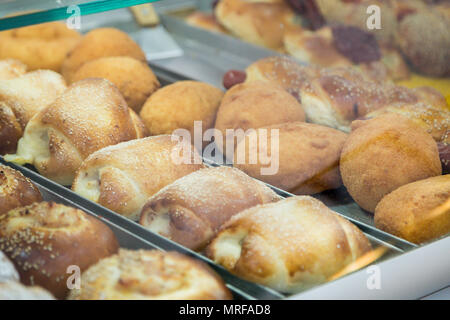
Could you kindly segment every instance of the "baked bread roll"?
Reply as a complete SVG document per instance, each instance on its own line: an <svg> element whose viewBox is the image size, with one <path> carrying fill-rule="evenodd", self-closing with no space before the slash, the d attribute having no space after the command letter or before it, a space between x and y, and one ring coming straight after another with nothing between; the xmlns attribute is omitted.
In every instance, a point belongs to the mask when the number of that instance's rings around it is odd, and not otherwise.
<svg viewBox="0 0 450 320"><path fill-rule="evenodd" d="M6 257L4 253L0 251L0 284L5 282L12 281L19 281L19 275L17 271L11 261Z"/></svg>
<svg viewBox="0 0 450 320"><path fill-rule="evenodd" d="M414 243L418 244L430 241L446 235L450 232L450 174L418 181L405 185L395 190L387 195L380 201L375 210L374 222L377 228Z"/></svg>
<svg viewBox="0 0 450 320"><path fill-rule="evenodd" d="M449 141L448 133L450 130L450 110L447 106L441 107L423 103L419 103L415 104L400 104L388 106L374 111L366 115L365 118L372 119L384 114L394 113L402 115L412 120L424 129L430 134L431 134L436 141Z"/></svg>
<svg viewBox="0 0 450 320"><path fill-rule="evenodd" d="M401 22L398 29L398 43L403 53L416 70L424 74L431 76L450 76L450 64L447 62L450 61L450 19L441 14L436 10L422 10L414 14L407 15Z"/></svg>
<svg viewBox="0 0 450 320"><path fill-rule="evenodd" d="M443 174L450 174L450 132L449 130L446 137L446 141L449 141L449 142L439 142L437 143L443 171Z"/></svg>
<svg viewBox="0 0 450 320"><path fill-rule="evenodd" d="M294 20L295 16L288 4L278 1L259 1L237 0L220 0L214 10L215 15L220 24L224 26L230 33L239 38L254 44L276 50L283 50L283 36L286 29L295 25Z"/></svg>
<svg viewBox="0 0 450 320"><path fill-rule="evenodd" d="M160 87L160 83L147 63L130 57L123 56L121 57L107 57L101 58L87 62L80 67L74 74L70 81L74 82L88 78L104 78L109 80L115 84L125 99L129 107L138 112L140 111L147 98Z"/></svg>
<svg viewBox="0 0 450 320"><path fill-rule="evenodd" d="M305 114L301 105L295 98L275 83L270 83L258 81L235 85L225 93L218 110L215 123L215 129L219 130L222 134L223 140L216 136L215 142L224 155L234 150L226 151L225 143L227 139L234 142L236 130L241 129L245 131L270 125L294 121L305 121ZM233 159L232 153L228 158Z"/></svg>
<svg viewBox="0 0 450 320"><path fill-rule="evenodd" d="M47 70L37 70L9 80L0 81L0 154L13 153L16 151L18 140L22 137L25 127L30 119L37 113L51 103L66 90L65 80L55 72Z"/></svg>
<svg viewBox="0 0 450 320"><path fill-rule="evenodd" d="M248 209L233 217L225 225L207 248L207 255L214 261L222 265L231 272L248 280L262 284L283 292L297 292L327 281L328 278L370 250L371 246L368 240L358 228L329 209L318 200L305 196L298 196L285 199L275 203L258 206Z"/></svg>
<svg viewBox="0 0 450 320"><path fill-rule="evenodd" d="M62 64L67 54L81 40L81 35L76 31L68 28L65 23L57 22L51 22L49 23L39 24L0 32L0 59L17 59L27 66L28 70L47 69L59 72Z"/></svg>
<svg viewBox="0 0 450 320"><path fill-rule="evenodd" d="M116 212L133 220L138 220L143 206L148 199L162 188L180 178L199 169L204 167L200 156L189 142L183 141L185 149L191 150L190 154L184 156L190 157L188 163L176 162L173 158L176 148L180 146L176 138L169 135L161 135L122 143L102 149L90 155L82 164L78 170L72 187L73 191Z"/></svg>
<svg viewBox="0 0 450 320"><path fill-rule="evenodd" d="M326 190L338 188L343 184L339 173L339 159L342 148L347 137L347 134L334 129L314 124L298 122L291 122L260 128L267 131L267 141L260 145L261 141L266 139L258 129L256 141L253 134L248 134L236 147L235 151L234 166L251 176L277 187L295 194L315 194ZM278 138L273 134L273 130L278 130ZM264 163L266 157L270 160L270 164ZM252 157L256 160L252 164ZM245 155L241 154L245 149Z"/></svg>
<svg viewBox="0 0 450 320"><path fill-rule="evenodd" d="M398 114L386 114L370 120L356 121L352 124L352 132L347 139L342 150L340 162L340 170L343 182L353 199L364 209L373 213L377 204L383 197L403 185L416 181L439 175L442 171L437 145L430 134L411 120Z"/></svg>
<svg viewBox="0 0 450 320"><path fill-rule="evenodd" d="M42 197L37 187L27 178L23 176L20 172L9 167L0 164L0 215L5 214L9 211L15 208L29 205L33 203L42 201Z"/></svg>
<svg viewBox="0 0 450 320"><path fill-rule="evenodd" d="M20 60L10 59L6 59L4 60L0 60L0 80L9 80L25 74L27 69L26 65L19 61Z"/></svg>
<svg viewBox="0 0 450 320"><path fill-rule="evenodd" d="M40 287L34 286L25 286L20 283L13 281L8 281L10 282L0 283L0 300L55 300L52 294L46 290Z"/></svg>
<svg viewBox="0 0 450 320"><path fill-rule="evenodd" d="M175 252L162 252L154 250L144 250L134 251L121 249L118 254L102 260L88 269L81 276L81 290L72 290L68 298L72 300L227 300L232 298L231 294L221 279L206 264Z"/></svg>
<svg viewBox="0 0 450 320"><path fill-rule="evenodd" d="M36 114L26 127L24 135L19 141L16 155L8 155L4 159L21 164L28 163L34 165L41 174L63 185L71 185L76 172L83 160L92 153L104 147L122 142L139 138L133 118L125 101L116 87L106 79L89 78L72 84L68 89L51 104Z"/></svg>
<svg viewBox="0 0 450 320"><path fill-rule="evenodd" d="M186 129L190 131L192 139L194 136L194 121L202 121L202 128L204 133L208 129L213 127L218 107L223 96L223 92L219 89L205 83L194 81L180 81L164 87L151 95L142 108L140 115L151 135L168 134L172 134L175 129Z"/></svg>
<svg viewBox="0 0 450 320"><path fill-rule="evenodd" d="M20 275L21 282L26 285L38 285L50 291L57 299L64 299L68 293L67 280L70 275L67 271L68 266L75 265L82 271L99 260L115 253L118 249L118 243L112 231L99 220L77 209L50 202L42 202L12 210L0 217L0 249L12 260Z"/></svg>
<svg viewBox="0 0 450 320"><path fill-rule="evenodd" d="M228 33L226 29L218 22L214 14L211 14L200 11L196 11L188 16L185 20L187 24L213 32L220 33Z"/></svg>
<svg viewBox="0 0 450 320"><path fill-rule="evenodd" d="M237 169L228 167L204 168L173 182L149 199L143 208L140 220L141 224L148 229L196 251L201 251L215 235L221 226L233 216L245 209L261 204L277 201L281 198L265 185L249 177Z"/></svg>
<svg viewBox="0 0 450 320"><path fill-rule="evenodd" d="M145 54L139 46L124 32L114 28L98 28L87 33L72 50L68 52L67 56L63 62L61 70L62 74L69 83L71 83L74 74L83 64L96 59L104 57L112 57L127 56L145 62L146 58Z"/></svg>

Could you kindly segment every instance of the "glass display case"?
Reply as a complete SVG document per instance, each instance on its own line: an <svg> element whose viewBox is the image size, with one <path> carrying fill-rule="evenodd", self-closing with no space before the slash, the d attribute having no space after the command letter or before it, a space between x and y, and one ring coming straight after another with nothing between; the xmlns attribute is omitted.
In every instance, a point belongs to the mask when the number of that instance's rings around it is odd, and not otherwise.
<svg viewBox="0 0 450 320"><path fill-rule="evenodd" d="M90 31L101 28L115 28L125 32L143 49L144 57L134 51L132 43L126 40L116 50L146 63L157 78L158 86L164 87L188 80L203 82L224 90L224 76L231 71L246 73L247 82L250 76L249 66L259 60L275 57L281 61L291 54L299 68L309 68L318 61L313 59L322 51L335 50L331 59L340 60L339 64L322 67L335 76L348 67L363 73L361 82L370 86L390 84L388 95L409 95L400 90L419 90L423 85L432 87L422 95L414 91L414 99L430 95L443 110L436 121L431 116L424 122L439 121L446 137L430 148L434 156L449 145L445 141L450 134L450 109L446 101L450 101L450 72L442 75L425 73L403 54L380 45L381 58L366 64L354 62L334 47L340 38L358 31L341 31L309 28L319 19L316 12L304 12L295 6L296 1L270 1L258 7L244 6L251 13L267 10L272 5L281 6L295 26L288 27L289 22L283 22L293 41L288 43L285 36L281 48L255 39L237 30L248 27L247 22L231 15L221 23L216 2L209 0L113 1L52 1L0 0L0 36L0 60L33 56L25 62L30 72L41 68L36 60L44 61L49 56L34 48L35 42L17 43L17 47L24 45L24 53L3 50L1 42L15 38L5 33L12 29L49 22L60 21L70 27L74 16L81 17L74 31L82 35L66 34L71 41L48 44L48 41L59 40L60 31L37 30L34 36L23 36L39 38L38 47L54 48L47 68L62 74L68 83L75 83L75 72L88 64L79 63L76 70L71 70L66 58L71 55L82 37ZM416 243L381 229L375 222L373 211L365 210L342 182L336 187L307 194L322 202L339 216L357 227L373 248L363 259L356 259L334 277L329 277L305 289L289 293L257 283L231 272L200 251L195 251L146 228L137 221L130 220L112 208L70 190L70 184L58 182L37 165L24 160L24 155L10 157L15 151L3 152L0 145L0 163L18 170L38 187L46 201L53 201L77 207L91 215L107 222L116 235L121 247L132 249L154 249L166 251L177 251L206 263L220 275L236 299L419 299L441 290L443 299L448 299L450 280L450 240L449 233L432 240ZM264 184L283 200L305 194L290 188L263 180ZM448 224L450 212L447 205L450 198L447 187L443 186L443 211L435 214L445 217L438 223ZM206 167L230 166L211 154L207 156L203 150L203 162ZM354 115L344 127L333 127L351 135L351 122L365 120L366 113ZM303 59L305 43L327 43ZM295 96L296 89L283 87L297 99L296 103L306 106L306 95ZM133 103L133 91L129 96L118 86L129 106ZM442 4L441 11L443 20L448 19L449 8ZM392 68L402 76L395 79L387 77ZM156 13L143 8L137 5L152 3ZM305 107L304 121L313 122L313 117ZM2 88L4 80L0 80L0 107L3 103ZM264 20L264 13L258 13L259 23ZM20 133L25 135L29 129L24 125ZM237 6L243 0L234 0L229 2ZM142 74L140 70L133 75L140 80ZM105 44L99 51L109 50L109 44ZM415 102L401 102L405 105L416 106ZM108 76L108 72L98 73L100 78ZM260 33L261 38L275 37L272 33L266 36ZM351 110L358 109L358 102L351 106ZM133 108L138 114L142 107L142 102L139 108ZM99 59L109 56L100 52ZM319 120L318 125L330 127ZM60 52L55 48L68 47ZM285 70L289 77L292 69ZM310 81L316 86L319 80ZM326 30L316 35L316 30ZM402 166L401 160L394 168ZM433 173L423 178L439 175ZM296 177L296 171L290 175ZM314 65L321 70L322 66Z"/></svg>

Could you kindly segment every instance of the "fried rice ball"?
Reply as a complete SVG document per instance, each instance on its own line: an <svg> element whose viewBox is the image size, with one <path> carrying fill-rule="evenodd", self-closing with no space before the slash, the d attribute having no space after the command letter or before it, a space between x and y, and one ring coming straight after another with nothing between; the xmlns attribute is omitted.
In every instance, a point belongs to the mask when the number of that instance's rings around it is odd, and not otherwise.
<svg viewBox="0 0 450 320"><path fill-rule="evenodd" d="M134 111L139 112L148 97L160 87L160 83L147 63L135 59L131 57L122 56L120 57L106 57L87 62L77 70L71 80L74 82L87 78L95 77L96 78L104 78L109 80L115 84L124 97L127 103Z"/></svg>
<svg viewBox="0 0 450 320"><path fill-rule="evenodd" d="M413 121L399 114L386 114L370 120L357 120L352 123L352 131L345 143L341 154L340 165L340 170L343 182L348 191L359 206L370 212L374 212L376 206L385 195L406 184L419 180L440 175L442 170L437 144L431 135L424 129Z"/></svg>
<svg viewBox="0 0 450 320"><path fill-rule="evenodd" d="M76 31L68 28L64 23L58 22L51 22L42 24L24 27L0 32L0 59L16 59L22 62L27 66L29 71L40 69L48 69L59 72L63 61L69 51L73 49L80 40L82 36Z"/></svg>
<svg viewBox="0 0 450 320"><path fill-rule="evenodd" d="M68 54L66 59L64 60L61 71L66 80L70 83L75 73L83 64L96 59L104 57L123 56L129 56L141 61L146 61L146 57L144 53L137 43L133 40L124 32L114 28L98 28L86 34L78 44Z"/></svg>
<svg viewBox="0 0 450 320"><path fill-rule="evenodd" d="M150 96L144 105L140 113L141 118L149 130L151 135L170 134L176 129L181 128L189 130L193 138L194 121L202 121L202 126L203 132L208 129L213 127L218 107L223 96L223 92L219 89L215 87L205 83L194 81L180 81L162 88Z"/></svg>

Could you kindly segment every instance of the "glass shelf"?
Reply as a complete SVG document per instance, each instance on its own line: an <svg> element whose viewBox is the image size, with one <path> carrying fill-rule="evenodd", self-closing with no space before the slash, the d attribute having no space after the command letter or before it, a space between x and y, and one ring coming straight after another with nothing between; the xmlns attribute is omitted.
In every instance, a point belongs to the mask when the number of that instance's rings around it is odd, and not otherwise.
<svg viewBox="0 0 450 320"><path fill-rule="evenodd" d="M15 28L46 22L62 20L68 19L76 12L67 8L76 5L80 10L80 15L86 15L127 7L147 3L155 2L160 0L103 0L99 1L67 0L0 0L0 31Z"/></svg>

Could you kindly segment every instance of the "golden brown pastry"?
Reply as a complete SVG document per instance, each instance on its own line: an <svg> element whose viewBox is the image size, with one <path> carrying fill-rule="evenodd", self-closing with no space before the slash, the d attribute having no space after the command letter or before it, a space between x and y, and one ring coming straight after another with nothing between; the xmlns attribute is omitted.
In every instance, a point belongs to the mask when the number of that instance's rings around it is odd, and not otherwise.
<svg viewBox="0 0 450 320"><path fill-rule="evenodd" d="M315 0L321 13L329 24L339 23L357 27L363 30L367 30L374 34L381 45L391 45L395 42L396 34L398 26L396 13L390 2L392 1L376 0L360 0L356 1L340 0ZM370 5L375 5L380 8L381 24L381 29L368 29L367 26L368 19L370 16L367 12L367 10Z"/></svg>
<svg viewBox="0 0 450 320"><path fill-rule="evenodd" d="M145 62L146 58L145 54L139 46L124 32L114 28L98 28L87 33L82 39L68 54L62 65L61 71L63 75L70 84L75 72L85 63L103 57L110 57L127 56Z"/></svg>
<svg viewBox="0 0 450 320"><path fill-rule="evenodd" d="M185 21L190 25L207 30L213 32L223 33L227 33L227 30L219 23L214 15L215 14L211 14L199 11L196 11L188 16Z"/></svg>
<svg viewBox="0 0 450 320"><path fill-rule="evenodd" d="M154 250L144 250L134 251L121 249L118 254L102 260L88 269L82 274L80 290L73 289L69 296L69 300L154 300L158 299L165 300L228 300L232 298L231 294L217 274L209 268L206 264L175 252L162 252Z"/></svg>
<svg viewBox="0 0 450 320"><path fill-rule="evenodd" d="M10 59L6 59L4 60L0 60L0 80L9 80L25 74L27 69L26 65L19 61L20 60Z"/></svg>
<svg viewBox="0 0 450 320"><path fill-rule="evenodd" d="M403 185L416 181L439 175L442 171L437 145L432 136L413 121L401 115L395 114L386 114L370 120L360 120L352 123L352 132L347 139L343 148L340 161L340 170L343 182L353 199L364 209L370 212L374 212L376 206L383 197Z"/></svg>
<svg viewBox="0 0 450 320"><path fill-rule="evenodd" d="M267 141L261 145L249 135L237 145L235 151L234 166L251 176L277 187L295 194L315 194L326 190L338 188L343 184L339 173L339 159L341 150L348 134L331 128L314 124L298 122L291 122L260 128L267 131ZM256 135L259 141L266 138L258 131ZM271 160L269 164L265 163L267 158ZM245 155L240 151L245 149Z"/></svg>
<svg viewBox="0 0 450 320"><path fill-rule="evenodd" d="M114 83L122 94L130 108L137 112L139 112L148 97L160 87L160 83L147 63L130 57L123 56L121 57L105 57L87 62L80 67L74 74L70 81L74 82L88 78L104 78L109 80Z"/></svg>
<svg viewBox="0 0 450 320"><path fill-rule="evenodd" d="M401 114L412 120L433 136L436 141L446 141L450 142L448 135L450 128L450 108L446 107L441 107L423 103L418 103L416 104L400 104L388 106L374 111L366 115L365 118L370 119L384 114L393 113Z"/></svg>
<svg viewBox="0 0 450 320"><path fill-rule="evenodd" d="M40 287L34 286L25 286L20 283L14 281L4 282L4 283L0 282L0 300L55 300L52 294L46 290Z"/></svg>
<svg viewBox="0 0 450 320"><path fill-rule="evenodd" d="M431 76L450 76L450 19L441 14L435 10L422 10L414 14L407 15L401 22L398 29L398 43L403 53L416 70L424 74Z"/></svg>
<svg viewBox="0 0 450 320"><path fill-rule="evenodd" d="M0 283L8 282L11 281L16 282L14 281L19 281L19 275L16 269L13 264L5 255L1 250L0 252Z"/></svg>
<svg viewBox="0 0 450 320"><path fill-rule="evenodd" d="M420 244L444 236L450 232L450 174L418 181L402 186L387 195L380 201L375 210L375 226L380 229L414 243Z"/></svg>
<svg viewBox="0 0 450 320"><path fill-rule="evenodd" d="M285 30L295 25L294 20L295 16L292 10L286 3L278 1L259 1L237 0L220 0L215 8L215 15L220 24L224 26L230 33L239 38L254 44L277 50L283 50L283 37Z"/></svg>
<svg viewBox="0 0 450 320"><path fill-rule="evenodd" d="M177 180L160 191L149 199L143 208L140 220L141 224L148 229L196 251L202 250L216 234L219 228L233 216L245 209L261 204L277 201L281 198L265 185L249 177L238 169L227 167L204 168Z"/></svg>
<svg viewBox="0 0 450 320"><path fill-rule="evenodd" d="M139 134L136 129L136 125L127 104L116 87L109 80L94 78L90 78L73 83L68 89L51 104L36 114L26 127L24 135L19 141L16 155L7 155L4 159L21 164L28 163L34 165L41 174L63 185L71 185L76 172L83 160L92 153L104 147L139 138Z"/></svg>
<svg viewBox="0 0 450 320"><path fill-rule="evenodd" d="M12 209L28 205L33 203L42 201L42 197L37 187L27 178L23 176L20 172L9 167L0 164L0 215L5 214Z"/></svg>
<svg viewBox="0 0 450 320"><path fill-rule="evenodd" d="M270 125L296 121L305 121L305 114L301 105L295 98L275 83L270 83L258 81L234 85L224 96L218 109L215 124L215 128L221 132L224 139L223 141L216 137L215 141L223 154L226 154L224 142L228 139L232 140L236 130L241 129L245 131Z"/></svg>
<svg viewBox="0 0 450 320"><path fill-rule="evenodd" d="M180 81L164 87L153 94L150 97L145 103L140 113L142 119L149 130L151 135L168 134L172 134L175 129L188 129L193 137L194 121L202 121L202 128L204 133L208 129L213 127L216 113L223 95L221 90L205 83L194 81Z"/></svg>
<svg viewBox="0 0 450 320"><path fill-rule="evenodd" d="M0 154L13 153L16 151L18 140L22 137L25 127L30 119L37 113L51 103L66 90L65 80L57 73L49 70L37 70L12 79L0 81Z"/></svg>
<svg viewBox="0 0 450 320"><path fill-rule="evenodd" d="M57 22L51 22L42 24L24 27L0 32L0 59L17 59L27 66L28 70L47 69L59 72L62 64L67 54L81 39L81 35L76 31L68 28L65 23Z"/></svg>
<svg viewBox="0 0 450 320"><path fill-rule="evenodd" d="M50 202L41 202L12 210L0 217L0 249L12 260L20 275L21 282L27 285L38 285L50 291L57 299L64 299L69 291L66 282L70 275L66 269L72 265L76 265L83 271L99 260L115 253L118 249L118 243L112 231L99 220L77 209Z"/></svg>
<svg viewBox="0 0 450 320"><path fill-rule="evenodd" d="M189 164L176 162L172 159L175 149L178 145L178 141L169 135L161 135L131 141L104 148L90 155L82 164L76 174L72 187L73 191L116 212L133 220L138 220L143 206L148 199L162 188L178 179L203 167L200 156L192 145L186 146L193 151L188 155L191 160ZM181 143L189 144L185 140Z"/></svg>
<svg viewBox="0 0 450 320"><path fill-rule="evenodd" d="M327 281L329 277L371 249L369 241L358 228L329 209L320 201L308 196L298 196L285 199L275 203L258 206L246 210L235 216L225 225L207 248L207 254L213 261L222 265L231 272L248 280L262 284L283 292L296 292Z"/></svg>

